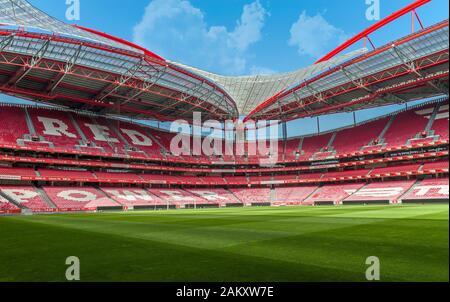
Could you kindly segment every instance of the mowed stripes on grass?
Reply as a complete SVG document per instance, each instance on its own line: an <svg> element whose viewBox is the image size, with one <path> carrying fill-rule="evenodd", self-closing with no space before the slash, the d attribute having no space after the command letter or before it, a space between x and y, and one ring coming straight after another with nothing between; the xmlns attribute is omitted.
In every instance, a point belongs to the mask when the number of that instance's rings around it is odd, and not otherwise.
<svg viewBox="0 0 450 302"><path fill-rule="evenodd" d="M362 206L217 209L142 212L0 217L0 281L65 281L65 259L70 256L78 256L81 262L81 281L325 281L365 281L366 257L377 256L381 262L381 281L448 281L449 270L449 241L449 205L409 205L405 206Z"/></svg>

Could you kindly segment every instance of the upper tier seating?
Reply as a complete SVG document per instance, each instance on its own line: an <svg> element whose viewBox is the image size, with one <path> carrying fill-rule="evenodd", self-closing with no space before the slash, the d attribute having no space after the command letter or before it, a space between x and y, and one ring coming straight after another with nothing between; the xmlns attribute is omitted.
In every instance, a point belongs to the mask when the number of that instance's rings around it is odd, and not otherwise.
<svg viewBox="0 0 450 302"><path fill-rule="evenodd" d="M145 131L146 129L132 123L128 123L119 121L114 121L109 124L114 126L116 130L120 132L122 136L126 141L130 149L135 149L138 151L142 151L146 154L152 157L161 157L161 148L155 140L151 136L149 131ZM126 153L130 154L130 150Z"/></svg>
<svg viewBox="0 0 450 302"><path fill-rule="evenodd" d="M5 106L0 103L0 119L1 123L0 132L0 144L18 145L17 139L23 139L26 134L30 134L26 121L24 108Z"/></svg>
<svg viewBox="0 0 450 302"><path fill-rule="evenodd" d="M439 135L439 139L445 140L449 140L449 104L445 104L445 105L440 106L438 113L435 119L433 124L432 129L435 133L435 135Z"/></svg>
<svg viewBox="0 0 450 302"><path fill-rule="evenodd" d="M347 198L361 188L364 184L341 184L337 185L326 185L320 188L311 195L306 201L307 203L326 202L333 202L336 204L340 204L346 198Z"/></svg>
<svg viewBox="0 0 450 302"><path fill-rule="evenodd" d="M96 147L102 148L106 153L122 155L126 154L125 153L125 146L124 142L120 139L113 129L105 122L105 119L98 118L98 119L91 117L80 115L76 117L77 123L81 130L84 134L88 142L94 143Z"/></svg>
<svg viewBox="0 0 450 302"><path fill-rule="evenodd" d="M85 187L44 187L44 190L48 196L59 209L68 210L96 209L99 207L117 207L120 205L111 199L106 196L101 192L93 188Z"/></svg>
<svg viewBox="0 0 450 302"><path fill-rule="evenodd" d="M51 151L88 153L92 155L162 159L169 161L186 161L196 163L211 163L220 164L225 160L240 163L251 163L258 164L266 156L228 156L224 157L216 156L176 156L169 154L172 140L175 134L123 121L68 112L52 109L28 107L0 106L0 118L2 122L0 129L0 145L7 145L13 148L28 147ZM361 151L362 147L376 140L391 118L387 117L357 127L338 131L334 140L328 149L333 133L290 139L286 142L285 151L283 141L277 142L280 160L297 161L320 160L335 156L340 156ZM399 147L407 145L408 141L415 138L413 144L432 142L436 139L432 136L425 138L418 135L423 133L436 105L434 104L403 112L395 116L384 138L388 147ZM431 128L441 139L448 139L448 104L443 104ZM38 139L42 137L46 141L22 141L30 135L33 124ZM364 148L364 151L381 149L379 145ZM31 123L29 128L25 111L29 113ZM226 148L223 143L221 149Z"/></svg>
<svg viewBox="0 0 450 302"><path fill-rule="evenodd" d="M441 178L439 179L430 179L424 180L417 184L406 194L402 198L403 201L408 200L449 200L449 178Z"/></svg>
<svg viewBox="0 0 450 302"><path fill-rule="evenodd" d="M300 204L304 202L317 188L316 186L306 186L304 187L296 187L276 188L275 191L275 199L274 204L281 203Z"/></svg>
<svg viewBox="0 0 450 302"><path fill-rule="evenodd" d="M415 182L416 181L394 181L390 182L385 182L368 184L360 189L352 195L346 198L343 202L368 201L366 202L375 201L388 201L391 203L397 203L398 199L406 192L408 191Z"/></svg>
<svg viewBox="0 0 450 302"><path fill-rule="evenodd" d="M1 192L16 202L27 208L37 212L46 211L50 208L44 201L42 197L38 191L34 187L30 186L18 186L0 185Z"/></svg>
<svg viewBox="0 0 450 302"><path fill-rule="evenodd" d="M106 193L109 197L117 202L122 205L128 206L143 206L162 205L166 205L166 203L158 197L148 191L143 189L131 188L102 187L102 191Z"/></svg>
<svg viewBox="0 0 450 302"><path fill-rule="evenodd" d="M230 189L230 190L238 199L244 203L267 203L271 202L270 192L270 188L247 188L245 189L237 188L235 189Z"/></svg>
<svg viewBox="0 0 450 302"><path fill-rule="evenodd" d="M418 109L408 110L397 115L394 120L390 127L385 136L385 142L388 147L397 147L402 146L407 144L408 140L414 138L417 134L422 133L425 129L431 115L436 105L431 105Z"/></svg>
<svg viewBox="0 0 450 302"><path fill-rule="evenodd" d="M67 112L56 110L49 110L38 108L28 108L27 110L30 116L36 132L40 136L44 137L46 141L52 142L56 148L74 151L82 139L76 129Z"/></svg>
<svg viewBox="0 0 450 302"><path fill-rule="evenodd" d="M383 130L386 126L390 118L385 118L378 120L352 128L349 128L338 132L334 141L332 145L339 155L352 153L356 151L360 151L361 148L370 144L371 142L376 141Z"/></svg>
<svg viewBox="0 0 450 302"><path fill-rule="evenodd" d="M333 134L332 133L328 133L328 134L319 135L317 136L305 137L303 141L302 148L302 153L300 157L300 159L305 161L310 159L314 154L318 152L323 148L327 147L328 144Z"/></svg>

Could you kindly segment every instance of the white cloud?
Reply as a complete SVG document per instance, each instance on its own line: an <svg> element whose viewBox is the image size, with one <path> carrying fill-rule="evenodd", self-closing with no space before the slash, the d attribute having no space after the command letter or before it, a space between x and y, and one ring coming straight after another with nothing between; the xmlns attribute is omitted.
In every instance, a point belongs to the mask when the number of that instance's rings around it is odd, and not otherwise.
<svg viewBox="0 0 450 302"><path fill-rule="evenodd" d="M276 72L275 70L261 66L252 66L250 69L250 74L253 75L268 75L275 74Z"/></svg>
<svg viewBox="0 0 450 302"><path fill-rule="evenodd" d="M297 47L299 55L307 55L316 59L319 58L348 39L348 35L343 30L332 25L319 13L314 16L308 16L304 10L300 15L298 20L292 26L290 32L291 36L288 45Z"/></svg>
<svg viewBox="0 0 450 302"><path fill-rule="evenodd" d="M187 0L152 0L148 5L141 20L134 28L133 37L135 42L168 59L216 72L231 74L240 74L247 71L248 48L261 39L261 33L267 13L258 0L243 7L243 12L235 27L230 31L224 26L210 26L205 22L204 13L199 9L195 7Z"/></svg>

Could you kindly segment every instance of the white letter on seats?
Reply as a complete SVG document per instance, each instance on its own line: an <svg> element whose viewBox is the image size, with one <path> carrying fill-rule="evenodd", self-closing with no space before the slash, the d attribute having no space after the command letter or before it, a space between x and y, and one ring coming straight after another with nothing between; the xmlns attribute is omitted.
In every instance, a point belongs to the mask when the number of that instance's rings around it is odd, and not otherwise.
<svg viewBox="0 0 450 302"><path fill-rule="evenodd" d="M196 191L194 192L207 200L211 201L222 200L227 200L227 198L216 193L208 191Z"/></svg>
<svg viewBox="0 0 450 302"><path fill-rule="evenodd" d="M19 203L25 203L34 198L38 196L38 193L34 191L22 189L2 189L3 193L5 194L15 201Z"/></svg>
<svg viewBox="0 0 450 302"><path fill-rule="evenodd" d="M86 123L85 125L89 128L94 135L94 140L108 142L114 143L118 143L119 141L115 138L110 137L109 134L109 128L108 128L105 126L89 124Z"/></svg>
<svg viewBox="0 0 450 302"><path fill-rule="evenodd" d="M70 127L61 120L43 117L38 116L38 120L43 124L45 129L43 133L46 135L56 136L60 136L64 135L71 138L76 138L78 137L74 134L69 132L68 129Z"/></svg>
<svg viewBox="0 0 450 302"><path fill-rule="evenodd" d="M131 139L132 143L132 144L140 146L152 146L153 144L151 139L145 135L137 131L128 129L122 129L120 130L124 133Z"/></svg>
<svg viewBox="0 0 450 302"><path fill-rule="evenodd" d="M85 202L94 201L98 198L97 197L96 195L90 192L85 191L73 190L68 190L66 191L62 191L56 195L58 196L58 197L66 200L80 202Z"/></svg>
<svg viewBox="0 0 450 302"><path fill-rule="evenodd" d="M118 199L122 199L130 201L135 201L140 199L146 201L151 201L154 199L148 193L142 190L132 190L134 191L128 190L124 190L121 192L117 190L106 190L107 193L112 195L116 198Z"/></svg>
<svg viewBox="0 0 450 302"><path fill-rule="evenodd" d="M192 200L192 198L188 196L184 196L181 192L177 191L171 191L161 190L160 192L169 196L174 200L179 201L185 201Z"/></svg>

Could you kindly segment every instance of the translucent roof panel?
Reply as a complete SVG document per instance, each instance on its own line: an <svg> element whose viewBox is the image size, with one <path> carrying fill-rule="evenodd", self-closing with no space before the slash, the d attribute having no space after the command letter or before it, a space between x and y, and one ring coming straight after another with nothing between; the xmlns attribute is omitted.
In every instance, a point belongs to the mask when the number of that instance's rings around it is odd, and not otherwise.
<svg viewBox="0 0 450 302"><path fill-rule="evenodd" d="M93 42L100 43L113 47L135 52L139 53L143 53L143 51L109 39L77 28L60 21L50 16L33 6L25 0L0 0L0 24L11 26L13 26L38 29L47 32L55 33L63 35L75 37Z"/></svg>
<svg viewBox="0 0 450 302"><path fill-rule="evenodd" d="M222 87L235 101L241 115L246 115L259 105L272 97L278 93L293 86L326 70L364 53L368 50L360 49L343 55L335 57L327 61L314 65L309 66L292 72L268 75L239 76L235 77L218 75L179 63L171 62L213 81Z"/></svg>

